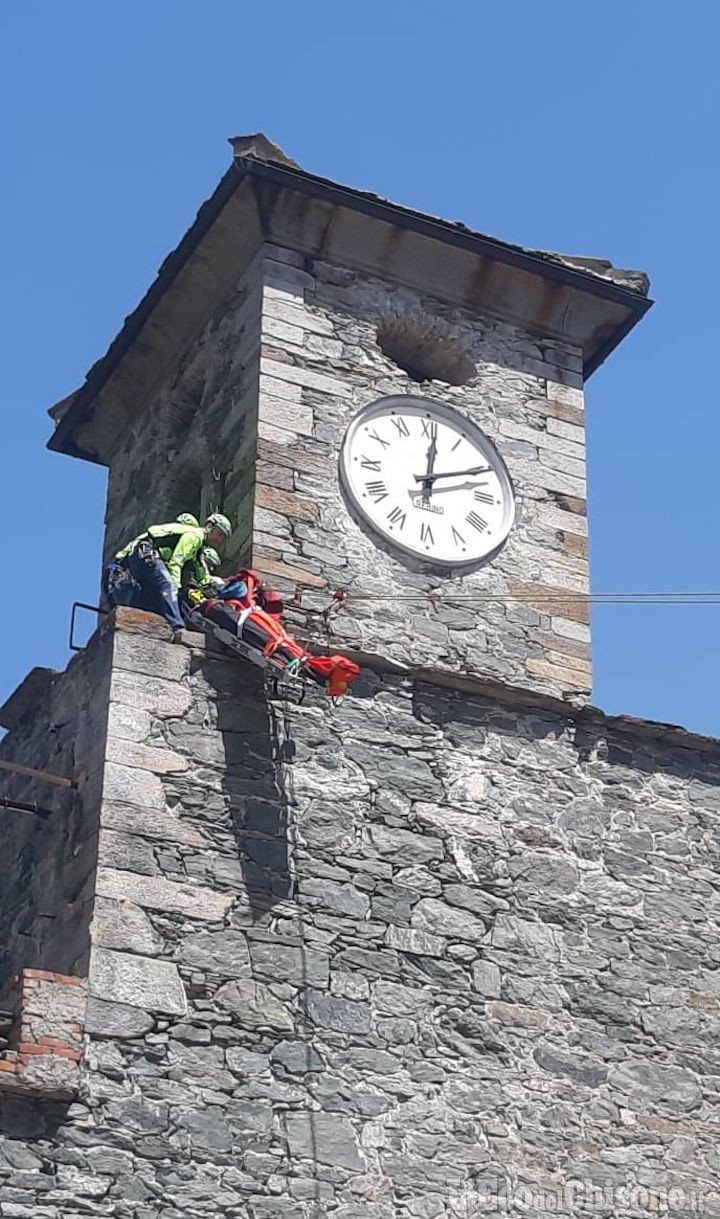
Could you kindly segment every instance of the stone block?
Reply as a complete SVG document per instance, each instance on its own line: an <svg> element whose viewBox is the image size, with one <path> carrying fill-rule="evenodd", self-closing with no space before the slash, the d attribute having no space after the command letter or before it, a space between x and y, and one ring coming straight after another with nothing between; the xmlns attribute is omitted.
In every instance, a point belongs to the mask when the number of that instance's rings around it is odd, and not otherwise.
<svg viewBox="0 0 720 1219"><path fill-rule="evenodd" d="M585 478L585 461L551 450L540 450L539 457L540 463L553 471L559 471L582 482Z"/></svg>
<svg viewBox="0 0 720 1219"><path fill-rule="evenodd" d="M314 423L312 409L299 402L263 389L259 399L259 419L261 424L266 425L301 436L312 436Z"/></svg>
<svg viewBox="0 0 720 1219"><path fill-rule="evenodd" d="M487 1012L489 1017L498 1021L503 1024L516 1026L529 1029L546 1027L550 1019L548 1013L522 1005L512 1004L495 1001L487 1004Z"/></svg>
<svg viewBox="0 0 720 1219"><path fill-rule="evenodd" d="M159 870L151 844L139 837L108 829L101 828L98 845L98 859L104 866L151 875L157 874Z"/></svg>
<svg viewBox="0 0 720 1219"><path fill-rule="evenodd" d="M302 405L302 389L300 385L287 378L267 374L262 376L259 385L259 399L268 397L278 402L286 401L291 405ZM266 359L266 366L271 367L276 370L280 368L280 364Z"/></svg>
<svg viewBox="0 0 720 1219"><path fill-rule="evenodd" d="M209 846L209 840L204 834L184 821L174 812L160 811L156 809L148 809L104 799L101 810L101 823L104 828L119 831L127 835L133 835L162 842L175 843L202 848Z"/></svg>
<svg viewBox="0 0 720 1219"><path fill-rule="evenodd" d="M136 805L151 812L165 810L165 797L162 782L158 776L150 772L110 761L106 763L104 775L103 794L106 800Z"/></svg>
<svg viewBox="0 0 720 1219"><path fill-rule="evenodd" d="M248 976L250 972L250 963L247 939L245 932L229 929L197 932L185 937L179 943L176 951L179 962L200 972L214 974L228 978Z"/></svg>
<svg viewBox="0 0 720 1219"><path fill-rule="evenodd" d="M216 1106L204 1106L201 1110L185 1112L178 1120L179 1127L188 1135L191 1147L202 1151L230 1153L233 1147L233 1137L221 1110Z"/></svg>
<svg viewBox="0 0 720 1219"><path fill-rule="evenodd" d="M514 915L501 913L496 917L491 934L491 941L493 949L501 949L549 961L559 961L562 950L562 934L560 930L539 921L521 919Z"/></svg>
<svg viewBox="0 0 720 1219"><path fill-rule="evenodd" d="M348 381L306 368L261 358L261 386L266 387L268 377L273 387L279 382L286 386L307 388L330 396L335 400L345 399L352 394L352 385ZM271 388L271 392L279 392L275 388Z"/></svg>
<svg viewBox="0 0 720 1219"><path fill-rule="evenodd" d="M289 1153L293 1160L308 1160L357 1172L362 1171L365 1166L360 1151L356 1132L350 1121L337 1115L310 1111L285 1114L285 1126Z"/></svg>
<svg viewBox="0 0 720 1219"><path fill-rule="evenodd" d="M551 416L547 420L547 428L548 434L555 437L564 439L569 442L582 446L585 442L585 431L584 426L556 418Z"/></svg>
<svg viewBox="0 0 720 1219"><path fill-rule="evenodd" d="M538 583L533 584L510 582L509 593L523 604L528 605L545 613L582 624L589 624L590 618L589 603L586 596L568 594L568 590L560 587Z"/></svg>
<svg viewBox="0 0 720 1219"><path fill-rule="evenodd" d="M459 835L463 838L494 842L501 845L503 841L503 833L502 826L495 822L491 822L477 814L463 812L447 806L418 802L415 806L415 812L419 822L423 824L431 825L436 832L442 831L446 834Z"/></svg>
<svg viewBox="0 0 720 1219"><path fill-rule="evenodd" d="M542 1069L550 1074L563 1078L569 1079L573 1082L588 1087L597 1087L606 1081L608 1070L607 1066L603 1063L590 1060L584 1055L559 1052L554 1048L541 1046L533 1052L535 1060Z"/></svg>
<svg viewBox="0 0 720 1219"><path fill-rule="evenodd" d="M501 976L499 968L495 963L484 959L475 961L471 968L473 986L482 995L489 998L498 998L501 993Z"/></svg>
<svg viewBox="0 0 720 1219"><path fill-rule="evenodd" d="M113 669L146 675L155 680L160 679L167 681L182 681L189 673L190 657L186 649L161 640L132 634L117 634L114 639L113 658Z"/></svg>
<svg viewBox="0 0 720 1219"><path fill-rule="evenodd" d="M562 531L560 535L560 539L563 551L568 555L587 560L588 558L588 542L586 536L579 536L575 531Z"/></svg>
<svg viewBox="0 0 720 1219"><path fill-rule="evenodd" d="M569 423L583 427L585 419L584 407L556 400L547 400L542 406L542 411L545 416L559 419Z"/></svg>
<svg viewBox="0 0 720 1219"><path fill-rule="evenodd" d="M299 882L299 894L301 902L316 908L323 908L339 915L345 915L352 918L363 919L367 916L370 906L368 897L354 886L350 884L341 884L328 879L311 878Z"/></svg>
<svg viewBox="0 0 720 1219"><path fill-rule="evenodd" d="M288 1007L265 985L248 979L229 982L219 988L214 999L221 1009L232 1013L237 1022L252 1029L270 1029L282 1031L292 1031L294 1027L294 1019Z"/></svg>
<svg viewBox="0 0 720 1219"><path fill-rule="evenodd" d="M154 1027L154 1018L146 1011L136 1006L130 1006L124 1003L110 1002L90 996L88 1000L86 1015L86 1032L92 1036L104 1037L121 1040L142 1037Z"/></svg>
<svg viewBox="0 0 720 1219"><path fill-rule="evenodd" d="M148 711L138 707L117 702L111 702L108 713L107 734L119 741L144 742L151 733L151 718Z"/></svg>
<svg viewBox="0 0 720 1219"><path fill-rule="evenodd" d="M580 514L566 511L554 505L540 503L533 509L533 515L538 524L544 527L562 530L564 534L577 535L587 540L588 530L588 525L586 517Z"/></svg>
<svg viewBox="0 0 720 1219"><path fill-rule="evenodd" d="M435 898L420 899L412 912L412 926L421 931L449 938L478 942L484 938L486 931L485 923L473 914L454 908Z"/></svg>
<svg viewBox="0 0 720 1219"><path fill-rule="evenodd" d="M170 680L145 674L126 671L114 668L111 679L110 696L113 703L120 704L131 711L149 710L161 718L182 716L189 710L192 700L191 690L180 679Z"/></svg>
<svg viewBox="0 0 720 1219"><path fill-rule="evenodd" d="M367 1034L371 1027L371 1010L369 1005L338 998L313 991L308 991L306 997L306 1006L307 1014L314 1024L320 1027L351 1034Z"/></svg>
<svg viewBox="0 0 720 1219"><path fill-rule="evenodd" d="M270 487L259 483L256 488L255 501L257 506L297 519L311 522L317 519L318 513L318 507L316 502L276 487Z"/></svg>
<svg viewBox="0 0 720 1219"><path fill-rule="evenodd" d="M388 946L413 955L437 957L443 957L446 951L447 943L446 939L415 929L390 925L386 934L385 939Z"/></svg>
<svg viewBox="0 0 720 1219"><path fill-rule="evenodd" d="M98 869L97 892L101 896L118 900L126 899L148 909L178 912L192 918L214 922L222 921L232 905L232 897L207 888L174 882L161 877L149 877L102 867Z"/></svg>
<svg viewBox="0 0 720 1219"><path fill-rule="evenodd" d="M625 1105L635 1111L645 1112L649 1110L676 1115L692 1112L702 1104L702 1092L697 1078L693 1071L682 1067L649 1060L629 1060L609 1066L608 1081L611 1088L623 1098Z"/></svg>
<svg viewBox="0 0 720 1219"><path fill-rule="evenodd" d="M278 290L266 286L263 291L263 300L262 313L263 319L270 318L276 318L306 331L328 335L333 335L333 326L332 321L319 311L314 311L305 306L296 298Z"/></svg>
<svg viewBox="0 0 720 1219"><path fill-rule="evenodd" d="M331 454L325 451L325 447L313 441L312 446L300 448L295 445L289 445L287 441L273 445L261 439L258 442L258 453L259 457L269 462L322 479L326 478L333 459Z"/></svg>
<svg viewBox="0 0 720 1219"><path fill-rule="evenodd" d="M261 979L287 983L298 987L327 988L329 980L329 956L304 946L293 946L277 943L251 940L249 946L253 976Z"/></svg>
<svg viewBox="0 0 720 1219"><path fill-rule="evenodd" d="M589 691L591 683L591 675L589 669L581 670L573 666L571 662L555 664L547 660L529 658L526 665L528 673L533 676L542 678L558 686L564 691L576 690Z"/></svg>
<svg viewBox="0 0 720 1219"><path fill-rule="evenodd" d="M309 1041L282 1041L275 1044L271 1053L272 1063L278 1063L287 1071L294 1074L302 1074L324 1070L325 1065L324 1060Z"/></svg>
<svg viewBox="0 0 720 1219"><path fill-rule="evenodd" d="M378 981L372 986L373 1003L378 1012L395 1017L415 1017L427 1011L430 995L419 987L415 988L398 983L386 981Z"/></svg>
<svg viewBox="0 0 720 1219"><path fill-rule="evenodd" d="M562 617L559 607L555 606L552 611L551 624L552 631L561 637L570 639L589 644L590 638L589 624L579 621L571 621L566 617Z"/></svg>
<svg viewBox="0 0 720 1219"><path fill-rule="evenodd" d="M548 400L555 403L560 403L564 405L574 407L579 410L584 409L584 393L581 389L550 380L546 382L546 392Z"/></svg>
<svg viewBox="0 0 720 1219"><path fill-rule="evenodd" d="M443 858L444 850L442 843L437 839L424 835L380 825L372 825L368 831L368 839L372 846L381 854L390 858L404 866L412 866Z"/></svg>
<svg viewBox="0 0 720 1219"><path fill-rule="evenodd" d="M90 996L112 1003L119 1003L149 1011L183 1016L187 1010L185 992L176 966L172 962L95 947L91 955L89 982Z"/></svg>
<svg viewBox="0 0 720 1219"><path fill-rule="evenodd" d="M312 588L324 588L328 585L325 579L305 569L281 562L263 554L255 552L253 561L256 568L263 574L285 580L291 583Z"/></svg>
<svg viewBox="0 0 720 1219"><path fill-rule="evenodd" d="M256 1053L242 1047L229 1047L226 1051L225 1057L228 1068L242 1077L255 1077L268 1073L270 1069L270 1059L267 1055Z"/></svg>
<svg viewBox="0 0 720 1219"><path fill-rule="evenodd" d="M150 746L130 740L108 737L106 756L109 761L119 763L127 767L140 768L160 775L182 772L188 770L188 760L172 750Z"/></svg>
<svg viewBox="0 0 720 1219"><path fill-rule="evenodd" d="M95 901L91 934L93 943L101 947L136 953L146 956L158 955L162 949L163 940L154 930L148 917L140 907L127 900L115 901L98 895Z"/></svg>

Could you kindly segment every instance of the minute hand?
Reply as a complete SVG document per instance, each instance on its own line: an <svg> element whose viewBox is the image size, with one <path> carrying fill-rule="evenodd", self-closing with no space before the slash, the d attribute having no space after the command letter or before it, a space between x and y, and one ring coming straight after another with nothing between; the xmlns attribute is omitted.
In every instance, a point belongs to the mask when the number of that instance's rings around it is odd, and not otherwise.
<svg viewBox="0 0 720 1219"><path fill-rule="evenodd" d="M439 478L447 478L474 475L492 471L492 466L486 466L482 467L476 467L455 471L415 475L413 476L416 482L433 482Z"/></svg>

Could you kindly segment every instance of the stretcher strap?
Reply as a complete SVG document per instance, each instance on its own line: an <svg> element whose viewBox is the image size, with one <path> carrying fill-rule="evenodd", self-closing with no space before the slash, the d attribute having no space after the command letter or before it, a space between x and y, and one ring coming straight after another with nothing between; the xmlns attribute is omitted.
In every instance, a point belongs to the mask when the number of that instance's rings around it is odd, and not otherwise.
<svg viewBox="0 0 720 1219"><path fill-rule="evenodd" d="M263 650L263 656L268 658L272 657L279 647L287 641L288 637L286 633L282 628L278 628L279 632L277 637L274 639L270 639Z"/></svg>
<svg viewBox="0 0 720 1219"><path fill-rule="evenodd" d="M239 613L236 625L236 634L241 638L242 628L249 615L252 613L252 606L244 609Z"/></svg>

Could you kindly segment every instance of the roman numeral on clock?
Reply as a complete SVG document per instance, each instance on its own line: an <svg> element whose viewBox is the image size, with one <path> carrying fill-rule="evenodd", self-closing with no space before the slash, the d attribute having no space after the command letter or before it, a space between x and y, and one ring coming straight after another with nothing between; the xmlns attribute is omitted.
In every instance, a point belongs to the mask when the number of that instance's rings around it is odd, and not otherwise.
<svg viewBox="0 0 720 1219"><path fill-rule="evenodd" d="M434 540L431 528L427 523L421 521L421 543L425 543L428 545L434 545Z"/></svg>
<svg viewBox="0 0 720 1219"><path fill-rule="evenodd" d="M394 507L387 517L388 521L393 525L397 525L400 531L403 529L406 519L406 513L401 511L400 507Z"/></svg>
<svg viewBox="0 0 720 1219"><path fill-rule="evenodd" d="M404 418L391 417L391 421L393 425L397 430L399 435L403 437L408 437L410 433Z"/></svg>
<svg viewBox="0 0 720 1219"><path fill-rule="evenodd" d="M372 460L362 455L360 462L361 468L375 472L380 473L381 469L381 464L380 460Z"/></svg>
<svg viewBox="0 0 720 1219"><path fill-rule="evenodd" d="M437 438L437 423L430 420L421 420L422 432L423 437L433 440Z"/></svg>
<svg viewBox="0 0 720 1219"><path fill-rule="evenodd" d="M381 444L382 448L390 447L390 442L382 438L377 432L377 430L373 430L373 431L369 433L369 437L374 440Z"/></svg>
<svg viewBox="0 0 720 1219"><path fill-rule="evenodd" d="M452 538L456 545L460 545L465 546L465 539L453 525L452 530Z"/></svg>
<svg viewBox="0 0 720 1219"><path fill-rule="evenodd" d="M387 498L388 492L385 483L379 479L365 483L366 490L376 504Z"/></svg>
<svg viewBox="0 0 720 1219"><path fill-rule="evenodd" d="M474 492L474 499L479 502L489 505L493 505L495 497L490 493L482 491L476 489Z"/></svg>
<svg viewBox="0 0 720 1219"><path fill-rule="evenodd" d="M481 533L487 529L488 524L478 513L471 511L466 517L466 521L471 525L479 532Z"/></svg>

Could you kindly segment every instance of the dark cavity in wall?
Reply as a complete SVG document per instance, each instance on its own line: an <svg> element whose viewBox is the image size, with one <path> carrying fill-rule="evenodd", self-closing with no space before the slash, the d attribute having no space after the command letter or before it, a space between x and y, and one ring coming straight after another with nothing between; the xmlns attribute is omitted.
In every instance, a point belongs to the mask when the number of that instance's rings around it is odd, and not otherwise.
<svg viewBox="0 0 720 1219"><path fill-rule="evenodd" d="M173 470L166 503L160 510L163 520L172 521L182 512L193 513L199 521L203 513L203 479L202 472L196 467L177 461Z"/></svg>
<svg viewBox="0 0 720 1219"><path fill-rule="evenodd" d="M456 339L441 321L422 314L387 318L380 322L377 332L377 343L384 355L405 371L412 380L419 382L437 380L453 385L464 385L475 376L475 364Z"/></svg>

